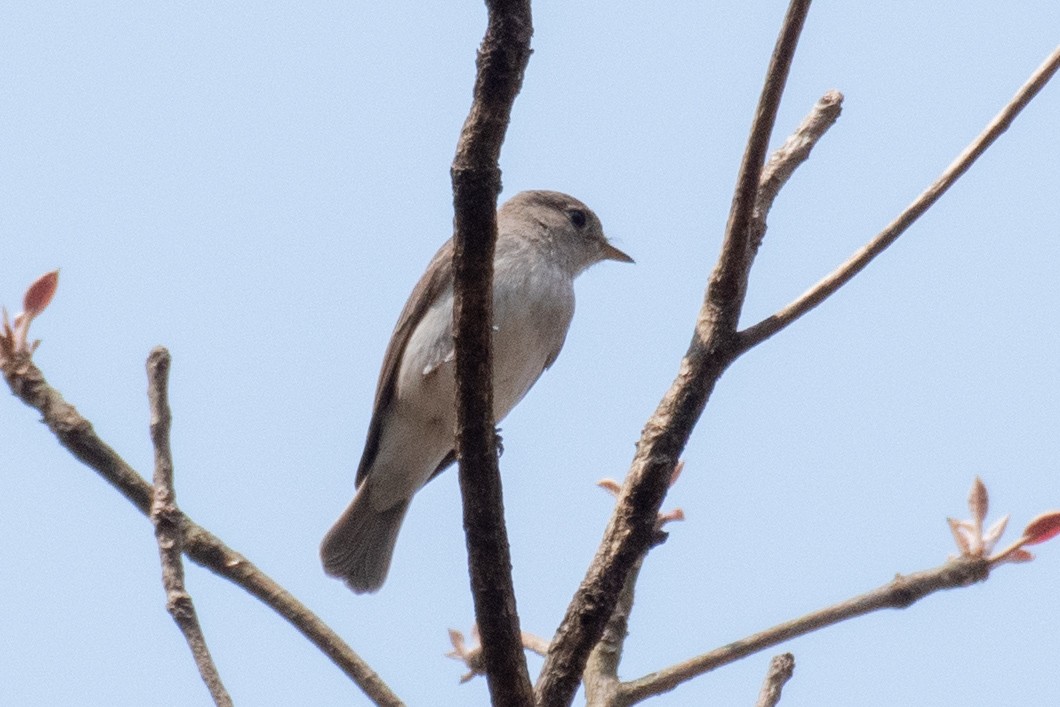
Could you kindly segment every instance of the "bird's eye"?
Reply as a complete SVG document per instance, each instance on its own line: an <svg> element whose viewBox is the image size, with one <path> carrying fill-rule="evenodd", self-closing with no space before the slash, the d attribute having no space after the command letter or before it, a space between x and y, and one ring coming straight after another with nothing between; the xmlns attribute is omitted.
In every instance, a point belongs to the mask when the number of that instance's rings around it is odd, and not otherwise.
<svg viewBox="0 0 1060 707"><path fill-rule="evenodd" d="M570 209L567 213L569 219L573 226L578 229L582 229L587 223L587 217L585 212L580 209Z"/></svg>

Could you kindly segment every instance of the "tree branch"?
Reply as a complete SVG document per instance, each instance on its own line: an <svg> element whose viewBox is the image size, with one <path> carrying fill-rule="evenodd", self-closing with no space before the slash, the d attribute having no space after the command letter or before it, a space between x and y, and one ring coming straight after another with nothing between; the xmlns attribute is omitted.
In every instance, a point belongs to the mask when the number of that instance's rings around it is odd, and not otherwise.
<svg viewBox="0 0 1060 707"><path fill-rule="evenodd" d="M829 91L819 100L784 144L771 155L760 176L758 193L748 228L751 247L756 251L765 235L767 216L776 197L798 167L808 159L812 149L839 117L843 98L839 91ZM637 561L628 576L615 608L600 640L593 649L583 675L585 685L587 704L605 706L620 704L616 701L619 694L618 667L627 633L628 619L632 610L635 587L645 555ZM655 545L665 539L665 535L658 533ZM679 470L675 469L670 485L676 480ZM617 483L612 482L616 493L620 488Z"/></svg>
<svg viewBox="0 0 1060 707"><path fill-rule="evenodd" d="M950 188L999 137L1060 68L1060 48L1059 46L1031 76L1010 101L986 127L943 172L939 177L884 229L839 267L786 307L740 333L740 352L745 351L767 339L786 327L824 301L860 272L877 256L893 243Z"/></svg>
<svg viewBox="0 0 1060 707"><path fill-rule="evenodd" d="M201 676L218 707L232 707L233 701L224 686L211 656L197 617L192 599L184 584L182 515L177 506L173 484L173 467L169 437L171 422L171 413L168 402L168 376L171 359L168 351L160 346L151 351L147 362L149 407L151 416L150 431L155 454L154 489L150 518L154 526L161 561L163 584L167 597L167 609L185 637Z"/></svg>
<svg viewBox="0 0 1060 707"><path fill-rule="evenodd" d="M625 699L617 704L630 705L667 691L688 680L785 641L855 617L888 608L902 609L910 606L926 596L942 590L968 586L987 580L991 568L990 561L982 557L966 557L962 556L936 568L905 576L899 575L889 583L869 592L791 621L787 622L662 670L623 684L622 693Z"/></svg>
<svg viewBox="0 0 1060 707"><path fill-rule="evenodd" d="M780 700L783 687L792 677L795 666L794 656L789 652L776 656L772 659L755 707L776 707Z"/></svg>
<svg viewBox="0 0 1060 707"><path fill-rule="evenodd" d="M336 633L287 591L241 555L229 548L211 533L181 512L185 555L198 564L240 586L278 613L315 645L377 704L391 706L403 704L382 680ZM4 378L14 394L26 404L40 412L45 423L63 446L112 485L146 516L150 514L153 488L109 446L96 435L91 424L53 388L48 385L41 372L27 356L3 366Z"/></svg>
<svg viewBox="0 0 1060 707"><path fill-rule="evenodd" d="M554 638L537 686L539 702L548 706L571 703L590 651L599 639L613 611L630 570L652 543L656 519L675 465L717 381L737 354L733 343L754 252L748 230L768 141L783 87L809 4L808 0L793 0L776 44L742 164L721 254L711 278L691 346L683 359L678 376L645 427L617 505L594 560L572 600Z"/></svg>
<svg viewBox="0 0 1060 707"><path fill-rule="evenodd" d="M710 279L704 307L712 316L701 318L696 332L704 342L735 331L745 295L748 277L756 250L749 236L749 227L758 195L760 178L770 138L799 37L810 5L810 0L793 0L789 7L768 68L739 172L719 259Z"/></svg>
<svg viewBox="0 0 1060 707"><path fill-rule="evenodd" d="M588 659L583 677L587 707L611 707L617 704L616 699L620 694L621 683L618 677L618 672L625 640L628 634L628 624L634 603L636 583L646 556L645 554L634 565L627 577L625 584L601 638L594 647Z"/></svg>
<svg viewBox="0 0 1060 707"><path fill-rule="evenodd" d="M496 450L492 382L492 282L497 200L500 189L499 155L516 95L520 90L530 54L532 22L529 0L487 0L488 26L478 53L473 103L463 127L451 171L454 199L454 330L456 354L457 445L471 588L483 649L483 663L494 705L533 705L533 692L521 644Z"/></svg>
<svg viewBox="0 0 1060 707"><path fill-rule="evenodd" d="M756 254L766 232L766 219L779 192L792 176L795 170L809 158L812 150L828 130L838 119L842 108L843 96L839 91L831 90L823 95L784 144L773 153L761 173L754 207L748 227L750 234L750 246Z"/></svg>

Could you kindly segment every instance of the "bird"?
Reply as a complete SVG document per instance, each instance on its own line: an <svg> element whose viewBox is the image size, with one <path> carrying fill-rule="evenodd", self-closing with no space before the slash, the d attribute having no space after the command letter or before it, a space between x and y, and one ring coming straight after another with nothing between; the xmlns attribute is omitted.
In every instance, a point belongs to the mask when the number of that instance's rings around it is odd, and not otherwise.
<svg viewBox="0 0 1060 707"><path fill-rule="evenodd" d="M441 247L414 288L399 317L383 359L364 447L356 475L356 495L322 540L320 555L326 574L342 579L357 594L376 592L386 580L398 534L413 496L429 481L449 467L456 459L455 348L453 336L453 239ZM496 423L502 420L555 361L565 341L575 308L573 281L585 269L604 260L632 263L633 259L608 241L599 218L588 206L571 196L556 191L533 190L517 193L498 209L493 282L493 408Z"/></svg>

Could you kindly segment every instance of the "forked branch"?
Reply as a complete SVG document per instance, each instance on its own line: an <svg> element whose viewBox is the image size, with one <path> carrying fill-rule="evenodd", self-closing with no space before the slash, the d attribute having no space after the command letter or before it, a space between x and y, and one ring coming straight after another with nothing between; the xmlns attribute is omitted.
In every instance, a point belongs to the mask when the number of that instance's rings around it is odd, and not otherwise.
<svg viewBox="0 0 1060 707"><path fill-rule="evenodd" d="M173 466L169 437L171 422L171 413L168 402L168 376L171 360L169 352L160 346L150 352L147 364L149 405L151 418L150 429L155 455L154 490L150 518L155 527L155 533L159 549L167 609L182 632L205 684L218 707L231 707L233 701L224 686L209 651L190 595L185 588L182 558L183 546L183 516L176 504L173 482Z"/></svg>
<svg viewBox="0 0 1060 707"><path fill-rule="evenodd" d="M615 607L628 575L653 541L656 519L677 461L717 381L735 356L734 336L745 293L748 274L754 255L748 227L756 200L759 181L781 94L809 5L808 0L793 0L778 37L741 166L721 254L713 272L691 345L682 362L678 376L644 428L635 457L603 539L590 568L574 596L550 646L550 650L537 685L538 702L547 705L567 705L573 700L590 652L599 641Z"/></svg>
<svg viewBox="0 0 1060 707"><path fill-rule="evenodd" d="M404 704L371 668L323 621L276 582L241 555L228 547L214 535L181 513L184 538L184 554L198 564L240 586L282 616L330 659L378 705L396 706ZM47 382L41 372L27 356L7 360L1 370L12 392L25 403L41 413L44 422L64 447L116 488L145 516L150 516L153 487L94 432L92 425Z"/></svg>
<svg viewBox="0 0 1060 707"><path fill-rule="evenodd" d="M927 189L923 192L885 228L835 270L786 307L740 333L740 352L746 351L785 328L828 298L860 272L877 256L893 243L951 187L997 139L1007 130L1018 115L1040 91L1060 68L1060 47L1058 47L1029 78L1012 99Z"/></svg>

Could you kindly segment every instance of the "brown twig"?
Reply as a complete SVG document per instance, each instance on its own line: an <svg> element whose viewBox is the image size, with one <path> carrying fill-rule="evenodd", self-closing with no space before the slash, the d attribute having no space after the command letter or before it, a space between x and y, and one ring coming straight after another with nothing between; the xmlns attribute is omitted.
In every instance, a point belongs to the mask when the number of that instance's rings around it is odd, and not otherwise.
<svg viewBox="0 0 1060 707"><path fill-rule="evenodd" d="M218 707L232 707L233 701L225 688L211 656L198 620L192 599L184 585L182 515L177 506L173 480L173 467L169 436L171 424L171 413L168 402L168 377L171 360L169 352L160 346L151 351L147 362L148 384L148 397L151 417L150 432L155 454L154 489L150 518L154 526L161 561L163 585L167 596L166 607L185 637L201 676Z"/></svg>
<svg viewBox="0 0 1060 707"><path fill-rule="evenodd" d="M1010 101L986 127L943 172L940 176L885 228L843 264L786 307L739 333L739 350L743 352L762 342L786 327L824 301L860 272L877 256L893 243L950 188L999 137L1060 68L1060 47L1058 47L1031 76Z"/></svg>
<svg viewBox="0 0 1060 707"><path fill-rule="evenodd" d="M775 707L779 703L784 685L791 679L795 666L794 656L790 653L783 653L772 658L755 707Z"/></svg>
<svg viewBox="0 0 1060 707"><path fill-rule="evenodd" d="M749 231L762 166L783 87L809 4L808 0L793 0L776 44L741 167L721 254L711 279L690 348L682 361L678 376L644 428L635 457L604 538L584 580L576 592L550 646L550 650L537 685L538 701L548 706L571 703L590 652L600 638L613 611L631 568L652 543L657 516L677 461L717 381L737 353L733 343L754 252Z"/></svg>
<svg viewBox="0 0 1060 707"><path fill-rule="evenodd" d="M244 588L283 617L326 655L377 704L398 706L404 704L380 678L336 633L287 591L241 555L229 548L211 533L181 513L184 536L184 554L198 564ZM4 377L13 393L25 403L41 412L43 421L66 449L110 483L145 516L150 514L153 492L152 486L95 433L91 424L53 388L48 385L41 372L27 357L3 368Z"/></svg>
<svg viewBox="0 0 1060 707"><path fill-rule="evenodd" d="M832 89L823 95L784 144L773 153L761 172L757 196L749 225L750 237L750 247L756 252L764 237L766 230L766 219L771 208L782 187L788 182L795 170L809 158L812 150L828 130L838 119L842 108L843 94Z"/></svg>
<svg viewBox="0 0 1060 707"><path fill-rule="evenodd" d="M968 586L986 580L992 567L986 558L960 557L936 568L905 576L900 575L890 582L872 591L736 641L717 649L622 685L623 700L617 704L629 705L668 691L688 680L785 641L861 615L888 608L906 608L932 593L942 590Z"/></svg>
<svg viewBox="0 0 1060 707"><path fill-rule="evenodd" d="M488 26L478 53L473 102L463 127L451 171L454 199L454 331L456 355L457 445L470 578L477 623L482 636L483 662L493 704L532 706L533 692L520 637L495 440L492 381L492 275L496 229L496 208L500 185L499 155L515 98L520 90L529 58L532 24L529 0L487 0Z"/></svg>

